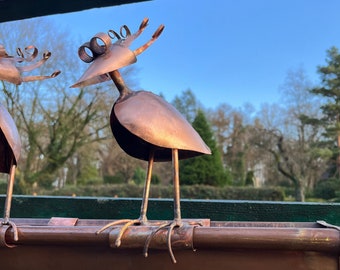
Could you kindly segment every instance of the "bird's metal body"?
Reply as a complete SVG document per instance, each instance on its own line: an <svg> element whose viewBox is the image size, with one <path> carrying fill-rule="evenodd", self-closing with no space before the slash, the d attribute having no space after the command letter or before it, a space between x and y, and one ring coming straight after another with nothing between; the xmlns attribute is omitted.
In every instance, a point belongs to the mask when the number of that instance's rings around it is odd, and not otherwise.
<svg viewBox="0 0 340 270"><path fill-rule="evenodd" d="M12 227L14 232L14 239L18 241L18 233L15 224L10 221L10 214L13 191L13 187L15 178L15 173L21 150L21 140L16 126L13 119L4 106L0 103L0 172L3 173L9 174L4 212L4 218L1 224L4 225L8 225ZM50 76L32 76L22 77L21 72L32 70L42 65L50 56L50 52L44 53L42 60L30 65L23 67L17 66L17 64L27 61L29 62L36 58L38 51L33 45L25 48L26 57L20 49L17 49L18 56L16 57L9 56L2 45L0 45L0 80L6 81L18 85L24 82L40 80L55 77L61 72L57 71Z"/></svg>
<svg viewBox="0 0 340 270"><path fill-rule="evenodd" d="M179 180L179 159L189 158L204 154L211 154L210 149L188 122L173 106L160 97L150 92L144 91L132 91L126 85L118 70L120 68L136 62L136 56L149 47L159 36L163 30L163 24L158 28L150 41L132 52L128 47L131 43L147 26L148 19L144 19L136 33L132 35L126 25L121 28L120 35L110 29L109 36L101 33L92 38L90 42L84 44L78 51L80 58L86 62L94 61L78 81L71 87L80 87L112 79L120 94L111 111L110 122L113 134L121 148L129 155L139 159L148 161L148 165L140 216L137 220L121 220L104 226L98 233L114 225L124 224L116 241L116 245L119 246L124 231L133 224L144 224L148 222L146 216L153 164L156 161L173 161L174 212L174 221L170 223L165 223L152 233L147 241L144 253L147 257L147 249L153 235L161 228L168 227L168 247L173 261L175 262L171 246L171 233L174 228L183 225L181 218L180 207ZM119 40L112 45L109 37L115 37ZM92 50L92 56L85 53L85 48ZM98 38L100 43L105 45L99 45Z"/></svg>
<svg viewBox="0 0 340 270"><path fill-rule="evenodd" d="M123 99L119 99L114 105L111 114L111 127L114 135L121 148L128 154L136 158L148 161L151 147L154 149L154 161L172 161L171 149L178 149L179 159L188 158L203 154L210 154L209 149L197 133L182 115L170 104L165 101L160 97L150 92L142 91L137 91L130 94Z"/></svg>

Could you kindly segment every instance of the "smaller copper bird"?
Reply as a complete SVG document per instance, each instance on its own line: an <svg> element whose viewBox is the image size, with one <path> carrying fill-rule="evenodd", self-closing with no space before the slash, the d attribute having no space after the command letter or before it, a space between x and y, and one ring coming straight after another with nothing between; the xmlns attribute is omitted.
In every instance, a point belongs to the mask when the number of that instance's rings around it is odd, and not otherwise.
<svg viewBox="0 0 340 270"><path fill-rule="evenodd" d="M133 91L127 87L118 69L137 62L136 57L149 47L160 35L164 29L163 25L159 26L149 41L145 44L133 51L129 49L130 44L143 32L147 25L149 19L145 18L142 22L137 32L132 34L126 25L122 26L119 34L111 30L106 34L100 33L79 48L79 55L82 60L88 63L93 62L77 82L71 87L82 87L112 79L120 94L113 106L110 118L110 123L113 134L121 148L132 157L147 161L148 165L141 208L140 217L135 220L119 220L104 226L97 234L114 225L123 224L116 241L116 246L120 246L122 236L128 227L132 225L148 225L147 210L153 163L159 161L173 161L174 212L174 220L158 227L146 240L144 253L146 257L149 244L154 234L162 228L168 227L167 240L168 249L173 262L176 262L171 247L171 234L174 228L183 226L180 207L179 172L179 159L188 158L204 154L211 154L210 149L203 141L199 135L179 112L162 98L150 92L144 91ZM111 45L111 38L118 38L116 42ZM91 50L91 54L86 53Z"/></svg>
<svg viewBox="0 0 340 270"><path fill-rule="evenodd" d="M16 126L11 116L2 104L0 104L0 172L3 173L9 174L4 212L4 218L1 224L3 225L7 225L13 228L14 234L14 240L18 241L18 233L17 228L14 222L10 221L10 214L13 191L13 187L15 178L15 173L20 155L21 147L21 140ZM16 66L23 62L30 62L36 58L38 51L33 45L26 48L24 54L21 49L17 49L18 57L9 56L2 45L0 43L0 80L6 81L18 85L24 82L40 80L56 77L61 71L54 72L51 76L34 76L22 77L21 72L30 71L40 66L51 56L50 52L43 53L43 58L39 61L27 66Z"/></svg>

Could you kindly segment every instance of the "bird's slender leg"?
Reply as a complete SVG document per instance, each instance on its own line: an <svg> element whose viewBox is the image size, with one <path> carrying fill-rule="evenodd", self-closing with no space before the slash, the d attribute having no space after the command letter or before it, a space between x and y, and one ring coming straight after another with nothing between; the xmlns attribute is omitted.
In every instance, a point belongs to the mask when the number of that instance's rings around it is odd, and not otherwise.
<svg viewBox="0 0 340 270"><path fill-rule="evenodd" d="M149 156L149 158L146 178L144 188L142 201L141 208L140 217L137 219L132 220L128 219L126 219L115 221L106 225L96 232L96 234L98 234L102 232L106 229L113 226L121 224L124 224L120 230L120 231L115 242L115 246L119 247L121 243L121 239L125 231L132 225L145 225L147 222L147 211L151 181L152 172L154 160L154 149L151 149Z"/></svg>
<svg viewBox="0 0 340 270"><path fill-rule="evenodd" d="M149 156L148 166L147 171L146 179L143 192L143 197L141 206L141 210L140 217L139 219L142 224L145 224L147 221L147 217L146 217L148 205L150 188L151 184L152 171L153 167L154 159L154 149L151 149Z"/></svg>
<svg viewBox="0 0 340 270"><path fill-rule="evenodd" d="M7 192L4 210L4 219L2 222L3 225L8 225L12 227L14 232L14 240L17 241L18 241L18 232L16 224L14 222L10 221L10 215L11 205L13 193L13 188L15 177L16 164L15 166L13 163L10 169L9 178L7 188Z"/></svg>
<svg viewBox="0 0 340 270"><path fill-rule="evenodd" d="M178 225L176 226L181 226L182 224L181 216L180 201L180 194L179 175L179 166L178 153L178 149L173 149L172 152L173 172L173 178L174 198L174 222Z"/></svg>
<svg viewBox="0 0 340 270"><path fill-rule="evenodd" d="M171 234L175 227L180 227L183 225L181 217L180 201L180 197L179 174L179 166L178 153L178 149L172 149L173 174L173 179L174 201L174 219L172 222L163 224L161 225L148 236L145 243L144 250L144 256L147 257L148 255L148 250L151 240L156 233L163 228L168 227L167 238L167 244L170 256L174 264L175 262L176 264L176 260L173 253L171 243Z"/></svg>

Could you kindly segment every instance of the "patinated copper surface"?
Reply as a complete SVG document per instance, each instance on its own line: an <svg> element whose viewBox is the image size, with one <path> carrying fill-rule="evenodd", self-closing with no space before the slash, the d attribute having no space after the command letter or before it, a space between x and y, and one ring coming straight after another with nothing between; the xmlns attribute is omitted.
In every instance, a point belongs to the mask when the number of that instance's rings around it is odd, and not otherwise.
<svg viewBox="0 0 340 270"><path fill-rule="evenodd" d="M4 210L4 220L2 221L2 225L9 225L13 227L15 234L15 240L18 240L16 225L9 220L10 216L11 203L17 163L20 157L21 143L19 134L15 124L12 118L4 106L0 104L0 151L1 155L0 160L0 172L7 173L9 174L7 189L6 200ZM38 56L38 50L33 46L28 46L22 51L21 49L17 49L17 56L9 56L4 47L0 43L0 80L6 81L14 84L19 85L23 82L42 80L55 77L61 72L59 71L54 72L51 76L22 76L22 72L28 72L40 66L50 58L51 54L49 51L44 53L41 60L26 66L20 66L24 62L32 62Z"/></svg>
<svg viewBox="0 0 340 270"><path fill-rule="evenodd" d="M204 248L219 249L232 248L236 249L279 250L298 250L336 253L340 253L340 239L338 230L321 226L317 223L271 222L220 222L204 220L193 220L191 222L202 222L205 226L184 226L179 229L172 232L173 236L172 240L174 248L179 250L184 249L197 249ZM20 238L17 245L30 245L34 244L41 245L107 245L112 248L117 249L114 244L115 239L119 233L120 226L113 227L97 236L95 232L111 220L86 220L71 218L67 218L59 219L51 218L51 220L45 219L13 219L17 224ZM149 226L132 226L127 229L123 237L122 248L127 249L141 248L149 234L164 221L150 221ZM166 240L166 231L159 231L152 240L150 248L158 250L163 250L167 248L163 244ZM13 230L10 229L4 232L7 244L15 244L13 234ZM185 220L189 224L191 220Z"/></svg>
<svg viewBox="0 0 340 270"><path fill-rule="evenodd" d="M145 29L149 21L145 18L136 33L132 34L126 25L122 26L119 33L111 30L107 34L101 33L95 35L92 39L81 46L78 51L80 57L84 62L92 64L72 87L81 87L105 81L111 78L120 94L111 111L110 123L113 134L121 148L128 154L136 158L148 161L147 175L143 195L140 217L135 220L122 220L107 224L96 233L100 233L112 226L123 224L114 242L115 246L120 246L123 235L131 225L149 225L146 217L153 164L154 161L172 161L173 167L174 209L174 220L161 225L150 234L145 243L145 254L146 256L151 239L159 231L167 230L166 244L173 262L177 262L172 252L171 239L172 231L176 228L185 226L181 219L179 181L179 159L188 158L204 154L211 154L210 149L188 122L172 105L166 102L162 98L147 91L133 91L127 87L118 69L136 62L136 57L148 48L162 33L164 26L160 25L148 42L133 51L128 48L131 44ZM115 43L111 44L111 39L118 39Z"/></svg>

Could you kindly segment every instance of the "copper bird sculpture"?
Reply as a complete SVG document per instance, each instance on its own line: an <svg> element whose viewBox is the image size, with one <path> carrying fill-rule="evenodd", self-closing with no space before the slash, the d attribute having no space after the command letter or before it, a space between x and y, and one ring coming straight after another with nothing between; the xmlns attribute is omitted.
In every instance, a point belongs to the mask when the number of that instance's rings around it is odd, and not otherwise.
<svg viewBox="0 0 340 270"><path fill-rule="evenodd" d="M82 87L112 79L120 94L111 111L110 120L111 129L116 140L122 149L131 156L148 162L147 173L144 189L140 215L137 220L119 220L104 226L97 234L114 225L123 224L116 241L116 246L120 245L122 236L128 227L132 225L148 225L147 210L153 163L159 161L173 161L174 213L174 220L158 227L148 239L143 253L146 257L150 238L161 228L168 227L167 243L171 258L175 262L171 246L171 234L174 228L182 226L180 203L179 178L179 164L177 160L211 153L209 148L183 116L171 105L155 94L145 91L132 91L126 85L118 69L129 65L137 61L136 57L149 47L162 33L164 26L160 25L148 42L140 47L132 51L128 47L146 28L149 19L145 18L136 33L132 34L126 25L122 26L119 34L111 29L108 34L100 33L94 36L91 40L80 47L78 52L81 59L88 63L93 62L77 82L71 87ZM117 39L116 43L111 43L111 39Z"/></svg>
<svg viewBox="0 0 340 270"><path fill-rule="evenodd" d="M4 212L4 218L1 224L6 225L13 228L14 236L14 240L18 241L18 233L17 228L14 222L10 221L10 214L13 191L13 187L15 178L15 173L21 150L21 140L16 126L13 119L4 106L0 103L0 172L3 173L9 174L7 187L7 191ZM22 77L21 72L30 71L40 66L50 57L51 53L49 52L44 53L42 60L23 67L16 65L25 62L30 62L36 58L38 51L34 46L26 47L24 53L21 49L17 49L18 57L9 56L2 45L0 45L0 80L6 81L18 85L24 82L47 79L48 78L52 78L58 75L60 71L55 72L49 76L32 76Z"/></svg>

